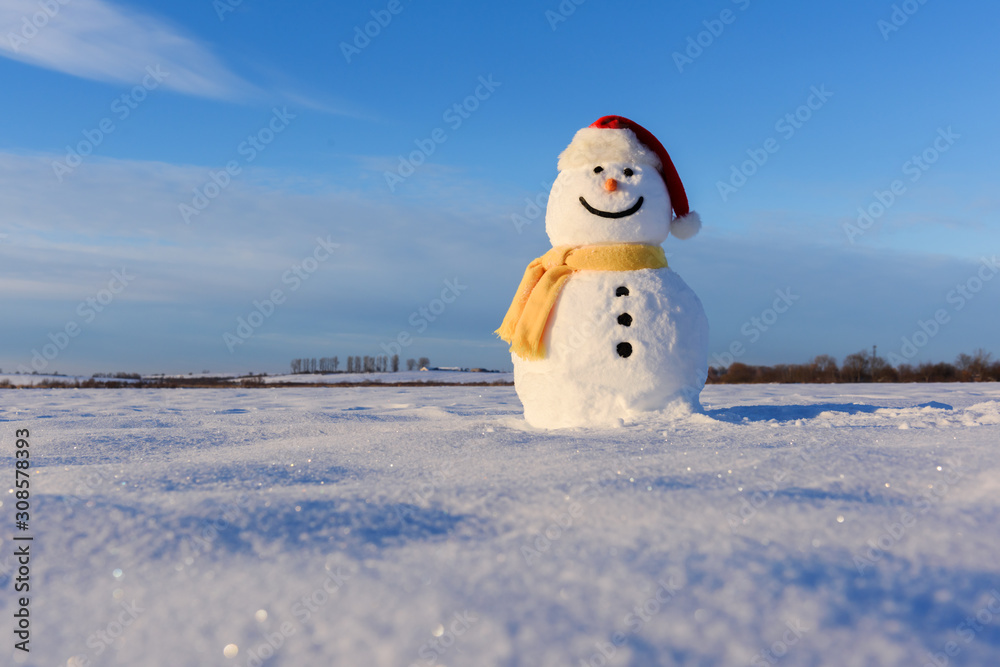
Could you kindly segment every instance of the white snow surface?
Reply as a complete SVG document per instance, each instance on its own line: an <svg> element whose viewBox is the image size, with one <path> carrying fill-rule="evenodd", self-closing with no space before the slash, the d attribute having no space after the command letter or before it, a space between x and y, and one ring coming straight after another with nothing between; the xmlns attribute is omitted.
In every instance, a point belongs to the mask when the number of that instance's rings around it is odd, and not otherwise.
<svg viewBox="0 0 1000 667"><path fill-rule="evenodd" d="M410 383L414 382L425 383L445 383L452 384L513 382L513 372L485 372L429 370L427 371L409 371L366 373L336 373L298 374L263 376L262 379L265 384L284 383L301 383L305 384L318 383Z"/></svg>
<svg viewBox="0 0 1000 667"><path fill-rule="evenodd" d="M249 379L259 379L265 384L283 383L288 384L397 383L435 383L456 384L513 382L513 373L508 371L492 371L482 372L429 370L425 371L410 371L367 373L328 373L245 376L232 373L196 373L169 375L156 374L145 376L142 380L153 381L167 379L192 380L217 378L221 381L241 383ZM93 379L98 382L112 382L126 384L135 383L135 379L125 378L57 375L9 374L0 374L0 383L6 381L15 386L38 386L45 382L53 382L70 384Z"/></svg>
<svg viewBox="0 0 1000 667"><path fill-rule="evenodd" d="M914 385L709 385L701 395L706 412L670 421L658 418L613 429L536 430L525 424L513 387L406 387L119 390L0 390L5 489L13 486L15 429L31 431L31 653L13 651L14 496L3 494L0 564L3 665L532 666L563 665L1000 665L1000 387L996 384Z"/></svg>

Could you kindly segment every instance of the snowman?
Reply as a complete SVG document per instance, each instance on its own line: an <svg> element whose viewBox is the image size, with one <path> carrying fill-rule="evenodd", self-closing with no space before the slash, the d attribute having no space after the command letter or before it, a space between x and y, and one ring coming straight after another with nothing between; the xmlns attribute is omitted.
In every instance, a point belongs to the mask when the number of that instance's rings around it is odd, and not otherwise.
<svg viewBox="0 0 1000 667"><path fill-rule="evenodd" d="M559 174L551 189L546 212L546 231L553 248L529 264L498 334L511 345L515 385L528 424L542 428L621 425L650 415L674 417L702 410L698 399L707 375L708 324L701 302L688 285L669 268L662 245L669 233L682 240L696 235L701 225L698 215L689 211L686 193L668 153L650 131L621 116L606 116L578 132L558 159Z"/></svg>

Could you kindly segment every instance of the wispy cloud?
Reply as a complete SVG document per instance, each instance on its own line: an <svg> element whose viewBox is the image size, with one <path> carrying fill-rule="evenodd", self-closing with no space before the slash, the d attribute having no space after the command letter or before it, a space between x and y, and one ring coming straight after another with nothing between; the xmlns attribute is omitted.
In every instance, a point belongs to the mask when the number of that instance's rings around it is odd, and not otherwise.
<svg viewBox="0 0 1000 667"><path fill-rule="evenodd" d="M289 299L231 363L245 370L250 359L265 359L271 369L284 367L290 355L331 348L336 353L376 354L401 331L411 331L410 314L440 294L444 280L459 280L476 296L461 299L424 334L457 341L478 337L496 345L501 365L508 357L489 332L511 286L483 271L496 248L520 242L506 225L470 224L470 216L440 204L431 209L406 200L386 199L383 188L372 194L314 187L314 180L257 168L246 170L189 225L182 220L177 204L190 200L192 188L206 181L207 167L96 158L82 165L67 182L53 188L49 156L0 154L0 210L6 211L0 226L10 237L0 244L0 310L18 313L17 322L0 336L0 368L27 363L33 349L48 342L47 333L62 329L79 304L108 282L109 271L126 269L137 277L86 335L94 347L81 341L59 358L58 370L133 363L128 367L158 369L137 350L155 349L167 368L192 364L217 370L220 355L230 360L221 336L275 289L283 289ZM320 237L341 246L292 293L296 268L307 265ZM438 358L453 347L420 339L413 350ZM470 352L466 365L488 363ZM524 267L511 266L510 276Z"/></svg>
<svg viewBox="0 0 1000 667"><path fill-rule="evenodd" d="M52 302L68 299L109 267L142 265L145 279L129 292L129 298L189 306L193 301L217 308L222 304L242 305L268 292L283 273L311 251L317 237L329 237L344 248L308 286L328 307L339 308L350 302L352 323L369 317L404 323L412 308L426 301L428 292L440 291L440 280L477 273L494 247L519 241L506 225L471 224L462 205L425 207L408 200L386 200L383 189L370 194L317 187L313 180L257 168L245 171L197 217L185 225L178 204L190 201L192 188L206 182L208 168L151 162L95 159L83 165L62 185L53 188L49 157L0 154L0 210L6 211L1 228L11 236L0 247L0 262L10 269L0 279L0 292L8 298L24 297ZM498 302L506 297L507 285L494 286ZM468 239L470 228L475 228L475 239Z"/></svg>
<svg viewBox="0 0 1000 667"><path fill-rule="evenodd" d="M145 76L147 67L159 67L168 74L162 87L186 94L217 99L239 99L255 94L254 87L235 74L204 45L164 19L141 13L101 0L70 0L63 2L40 3L35 0L0 0L0 56L78 77L105 82L136 84Z"/></svg>
<svg viewBox="0 0 1000 667"><path fill-rule="evenodd" d="M170 368L218 368L218 357L230 358L233 370L282 368L291 356L383 353L380 344L408 332L416 341L404 354L427 354L443 363L505 367L509 356L492 334L528 261L548 248L541 220L517 234L508 216L524 207L523 197L478 191L475 181L452 173L440 180L422 170L419 184L388 198L380 181L368 190L336 189L333 179L248 168L189 225L177 209L206 178L208 167L94 158L56 188L51 175L51 156L0 154L0 229L9 236L0 243L0 312L16 313L0 339L0 368L26 363L32 349L48 342L47 333L61 329L78 304L106 283L111 270L126 268L138 277L87 333L95 348L82 342L60 357L60 370L119 366L150 371L149 349ZM835 220L827 220L828 240L819 244L789 233L734 234L710 228L691 242L667 241L671 265L698 292L710 316L713 354L743 344L742 362L803 362L822 352L841 357L877 342L880 351L898 349L900 340L941 308L952 309L947 293L974 276L978 262L841 244ZM944 359L988 344L983 333L994 330L1000 282L984 285L960 312L949 310L955 322L921 350L919 360ZM236 356L228 354L220 336L276 288L285 290L289 299ZM283 276L311 254L319 236L340 246L293 294ZM413 315L439 295L446 278L469 286L463 297L420 331ZM766 316L778 290L792 290L796 304L775 323ZM817 220L799 217L798 224L816 229ZM467 199L453 195L462 190L477 193ZM745 328L758 317L766 327Z"/></svg>

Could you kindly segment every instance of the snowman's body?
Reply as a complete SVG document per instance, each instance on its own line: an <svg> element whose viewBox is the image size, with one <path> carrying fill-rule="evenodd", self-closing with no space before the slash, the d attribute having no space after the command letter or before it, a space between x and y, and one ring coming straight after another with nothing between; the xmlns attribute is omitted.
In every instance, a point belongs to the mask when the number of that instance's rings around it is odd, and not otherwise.
<svg viewBox="0 0 1000 667"><path fill-rule="evenodd" d="M708 323L700 299L676 273L665 267L660 253L660 268L639 268L632 270L574 270L562 285L540 336L545 354L512 345L515 385L527 423L544 428L612 425L650 413L698 411L707 372ZM546 231L554 248L658 248L671 232L683 239L695 234L700 224L696 214L688 214L686 196L666 153L657 141L640 128L645 144L629 129L596 129L600 122L621 117L607 117L578 133L559 161L560 172L552 188L546 212ZM673 222L671 192L683 202L672 206L683 211ZM677 181L668 193L667 172ZM523 303L520 293L511 308Z"/></svg>
<svg viewBox="0 0 1000 667"><path fill-rule="evenodd" d="M672 270L665 268L621 272L593 271L575 273L561 292L546 335L547 358L527 361L512 353L516 390L523 404L526 421L537 427L556 428L585 425L609 426L651 411L699 411L698 396L706 380L708 324L701 302L687 284Z"/></svg>

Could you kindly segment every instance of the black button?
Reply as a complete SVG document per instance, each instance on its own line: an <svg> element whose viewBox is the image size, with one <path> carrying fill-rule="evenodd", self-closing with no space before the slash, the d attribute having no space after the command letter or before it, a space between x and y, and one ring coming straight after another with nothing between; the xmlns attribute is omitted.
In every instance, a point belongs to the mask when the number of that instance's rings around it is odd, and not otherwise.
<svg viewBox="0 0 1000 667"><path fill-rule="evenodd" d="M627 287L623 286L621 286L616 289L615 295L618 296L625 296L629 295L629 291Z"/></svg>
<svg viewBox="0 0 1000 667"><path fill-rule="evenodd" d="M620 325L628 327L631 326L633 320L632 316L628 313L623 313L618 316L617 321Z"/></svg>
<svg viewBox="0 0 1000 667"><path fill-rule="evenodd" d="M622 342L617 345L617 352L620 357L626 358L631 355L633 350L631 344L627 342Z"/></svg>

